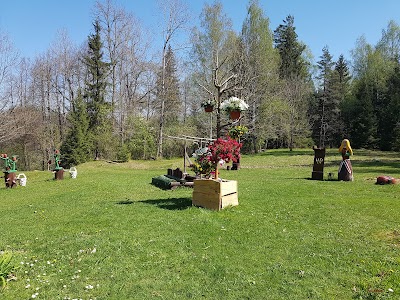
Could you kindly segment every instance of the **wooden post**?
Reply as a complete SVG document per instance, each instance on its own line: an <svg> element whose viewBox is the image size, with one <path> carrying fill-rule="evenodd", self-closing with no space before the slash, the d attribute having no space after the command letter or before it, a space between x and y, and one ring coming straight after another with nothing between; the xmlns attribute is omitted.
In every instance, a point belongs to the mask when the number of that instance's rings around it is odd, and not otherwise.
<svg viewBox="0 0 400 300"><path fill-rule="evenodd" d="M217 180L218 180L219 176L218 175L218 171L219 167L218 169L219 162L216 163L215 174L214 179Z"/></svg>
<svg viewBox="0 0 400 300"><path fill-rule="evenodd" d="M58 169L60 170L55 170L55 180L63 180L64 170L65 169Z"/></svg>
<svg viewBox="0 0 400 300"><path fill-rule="evenodd" d="M313 148L314 152L314 162L312 175L312 179L317 180L323 180L324 174L323 172L324 168L325 148L318 148L314 146Z"/></svg>

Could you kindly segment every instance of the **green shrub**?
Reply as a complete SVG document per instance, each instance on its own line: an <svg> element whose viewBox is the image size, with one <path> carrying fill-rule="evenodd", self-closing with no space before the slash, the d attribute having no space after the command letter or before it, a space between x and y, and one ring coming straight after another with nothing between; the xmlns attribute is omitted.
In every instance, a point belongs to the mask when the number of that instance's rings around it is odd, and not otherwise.
<svg viewBox="0 0 400 300"><path fill-rule="evenodd" d="M129 161L130 157L130 153L128 148L126 144L124 144L120 146L119 145L117 155L117 159L122 162L126 162Z"/></svg>
<svg viewBox="0 0 400 300"><path fill-rule="evenodd" d="M15 266L12 263L12 254L3 252L0 256L0 287L4 287L6 285L7 281L7 279L11 273L15 270Z"/></svg>

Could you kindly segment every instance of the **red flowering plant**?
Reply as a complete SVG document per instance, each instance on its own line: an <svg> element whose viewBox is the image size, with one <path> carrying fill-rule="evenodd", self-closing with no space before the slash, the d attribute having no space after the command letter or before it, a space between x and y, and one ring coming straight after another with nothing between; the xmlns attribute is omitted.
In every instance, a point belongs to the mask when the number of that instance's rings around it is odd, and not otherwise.
<svg viewBox="0 0 400 300"><path fill-rule="evenodd" d="M240 157L240 149L243 145L236 140L228 137L227 139L218 138L217 140L211 143L201 155L197 155L195 164L193 166L193 170L208 175L213 172L215 172L215 179L218 179L218 166L231 161L236 162Z"/></svg>

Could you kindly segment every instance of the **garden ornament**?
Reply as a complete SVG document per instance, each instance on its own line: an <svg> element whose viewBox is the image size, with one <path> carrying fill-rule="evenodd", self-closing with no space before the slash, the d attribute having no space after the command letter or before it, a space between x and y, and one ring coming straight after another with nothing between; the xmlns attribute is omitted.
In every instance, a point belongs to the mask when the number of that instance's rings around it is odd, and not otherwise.
<svg viewBox="0 0 400 300"><path fill-rule="evenodd" d="M339 167L338 176L338 180L349 181L353 181L354 178L353 175L352 165L350 160L350 156L353 155L353 151L350 145L350 141L348 139L344 139L341 144L339 148L339 152L340 152L342 156L342 160Z"/></svg>

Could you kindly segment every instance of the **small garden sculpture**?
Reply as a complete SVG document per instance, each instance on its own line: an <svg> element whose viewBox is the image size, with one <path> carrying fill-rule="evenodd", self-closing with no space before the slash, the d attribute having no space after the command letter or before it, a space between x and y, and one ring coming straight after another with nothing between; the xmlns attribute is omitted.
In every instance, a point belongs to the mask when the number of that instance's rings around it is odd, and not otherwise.
<svg viewBox="0 0 400 300"><path fill-rule="evenodd" d="M353 151L350 145L350 143L348 139L344 139L341 144L339 151L341 153L342 157L342 161L341 161L338 173L338 180L349 181L353 181L353 172L352 165L350 159L350 155L353 155Z"/></svg>
<svg viewBox="0 0 400 300"><path fill-rule="evenodd" d="M1 159L4 161L5 165L3 173L4 171L5 184L7 188L9 187L11 188L15 186L17 181L16 176L17 166L16 168L17 157L18 156L14 155L10 158L5 154L1 154Z"/></svg>
<svg viewBox="0 0 400 300"><path fill-rule="evenodd" d="M55 180L62 180L63 178L64 171L63 167L60 166L61 160L61 155L59 150L57 149L55 149L54 152L55 166L54 170L55 174Z"/></svg>

